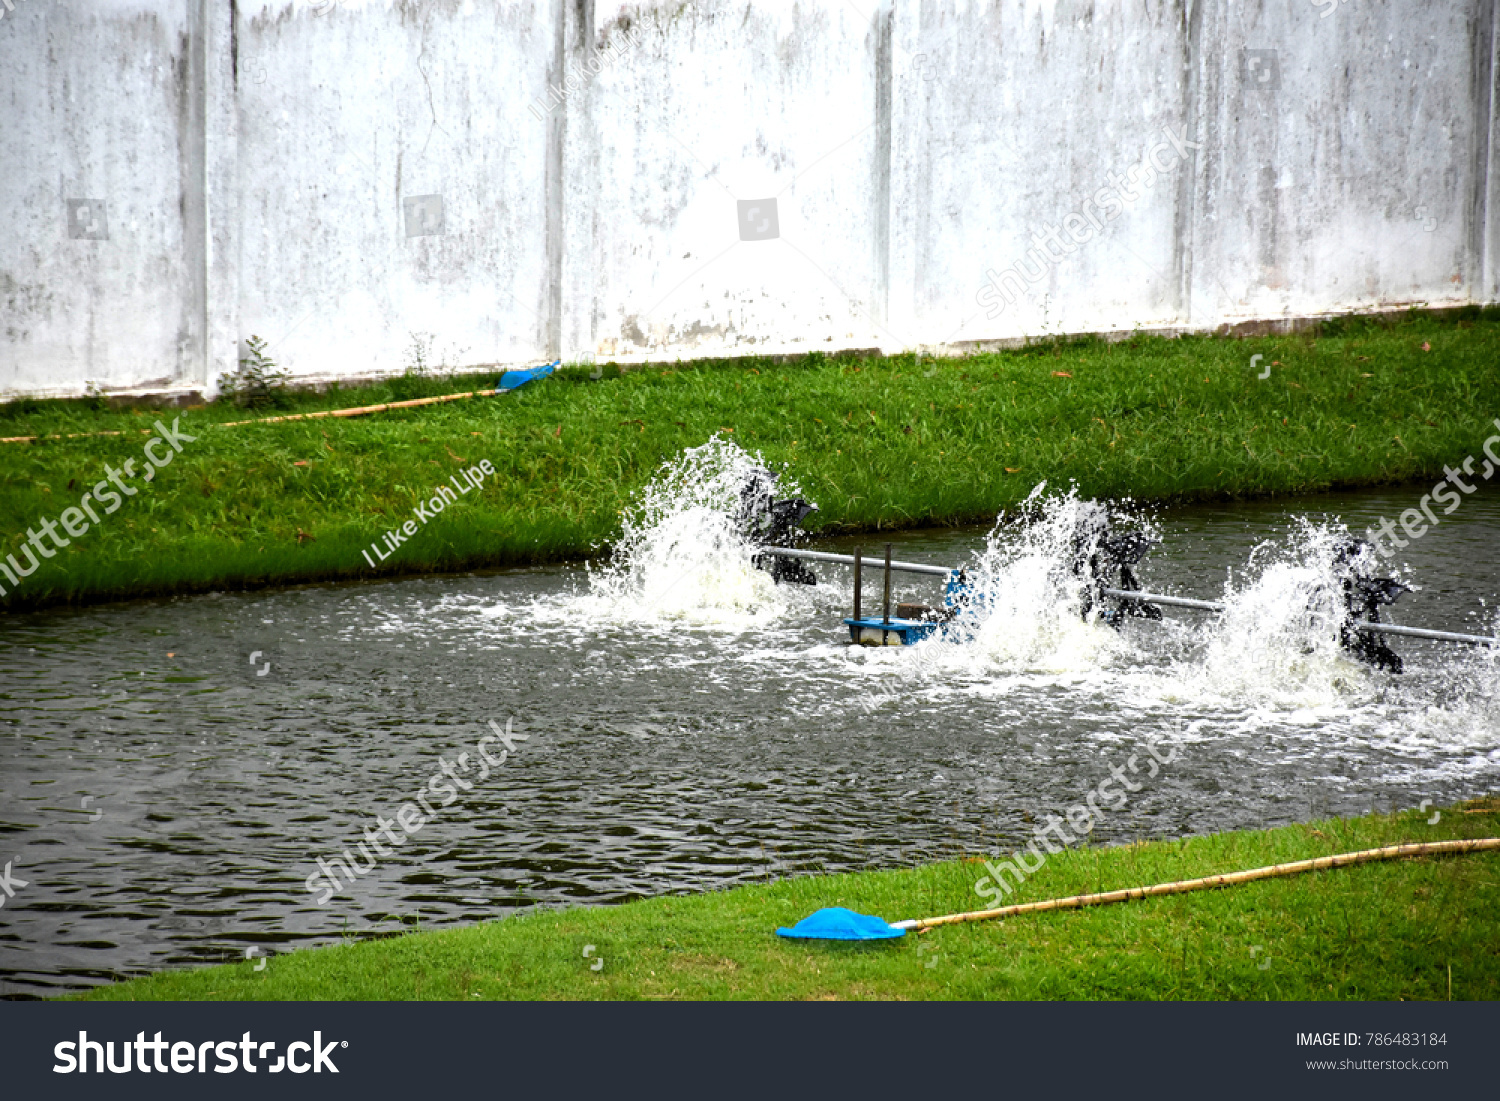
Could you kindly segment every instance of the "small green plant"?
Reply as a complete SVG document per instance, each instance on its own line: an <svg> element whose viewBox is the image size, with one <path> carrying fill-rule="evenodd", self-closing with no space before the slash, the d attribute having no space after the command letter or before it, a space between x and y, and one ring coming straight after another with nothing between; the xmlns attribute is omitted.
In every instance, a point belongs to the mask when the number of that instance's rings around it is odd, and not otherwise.
<svg viewBox="0 0 1500 1101"><path fill-rule="evenodd" d="M246 340L248 354L240 358L238 371L222 373L219 378L219 387L222 395L241 407L252 409L286 406L287 398L284 388L290 374L280 370L265 352L266 343L262 338L253 335Z"/></svg>
<svg viewBox="0 0 1500 1101"><path fill-rule="evenodd" d="M406 373L410 375L423 376L427 374L429 370L427 359L434 340L433 333L415 333L411 334L411 344L408 349L408 354L412 362L408 365Z"/></svg>
<svg viewBox="0 0 1500 1101"><path fill-rule="evenodd" d="M440 375L434 373L429 360L435 338L433 334L413 332L407 352L408 364L403 374L390 380L389 385L393 400L402 401L432 396L443 391L443 381Z"/></svg>

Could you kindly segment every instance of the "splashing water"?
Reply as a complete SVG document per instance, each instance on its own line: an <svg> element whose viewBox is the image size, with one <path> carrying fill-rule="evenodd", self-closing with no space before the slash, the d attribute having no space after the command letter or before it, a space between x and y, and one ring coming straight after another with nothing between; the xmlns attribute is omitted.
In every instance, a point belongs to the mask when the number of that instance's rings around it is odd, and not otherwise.
<svg viewBox="0 0 1500 1101"><path fill-rule="evenodd" d="M687 450L664 466L624 515L622 531L608 566L589 572L589 593L578 597L573 612L617 624L669 623L747 629L772 625L795 601L791 586L778 586L752 563L754 548L735 522L745 481L764 460L716 434L701 446ZM784 495L800 493L794 482L782 482L778 491Z"/></svg>
<svg viewBox="0 0 1500 1101"><path fill-rule="evenodd" d="M1005 528L1003 512L968 572L973 591L982 595L959 620L956 634L973 645L977 658L992 667L1010 671L1066 672L1107 666L1131 650L1117 631L1100 621L1100 608L1088 608L1088 586L1072 567L1074 562L1095 553L1106 529L1104 508L1095 502L1079 499L1075 488L1064 495L1044 496L1046 483L1042 481L1020 507L1024 524L1017 536ZM1117 511L1114 519L1128 519Z"/></svg>
<svg viewBox="0 0 1500 1101"><path fill-rule="evenodd" d="M1091 606L1090 585L1074 567L1097 552L1110 523L1151 534L1149 527L1133 518L1120 503L1110 510L1071 491L1049 497L1042 481L1019 508L1021 525L1010 525L1002 512L973 560L964 566L972 598L944 631L911 647L849 652L848 662L876 678L873 691L861 702L868 710L919 697L935 702L951 690L1001 694L1018 685L1076 685L1110 679L1112 669L1133 670L1143 656L1130 640L1101 620L1101 607Z"/></svg>
<svg viewBox="0 0 1500 1101"><path fill-rule="evenodd" d="M1205 625L1206 645L1194 672L1200 676L1199 689L1222 697L1282 706L1316 707L1376 695L1381 676L1348 654L1339 644L1339 629L1344 617L1341 595L1342 572L1336 558L1349 536L1346 527L1302 519L1288 542L1264 542L1252 553L1249 571L1254 578L1238 584L1232 575L1226 582L1223 615Z"/></svg>
<svg viewBox="0 0 1500 1101"><path fill-rule="evenodd" d="M1500 648L1475 648L1467 652L1454 669L1452 698L1441 708L1430 708L1428 726L1433 735L1450 744L1457 742L1485 746L1493 746L1500 728ZM1496 618L1487 633L1494 637L1500 637L1500 618Z"/></svg>
<svg viewBox="0 0 1500 1101"><path fill-rule="evenodd" d="M1422 677L1392 678L1357 661L1338 644L1342 618L1340 549L1350 536L1342 525L1299 520L1288 535L1259 544L1244 569L1231 572L1224 586L1225 614L1198 620L1193 613L1117 630L1103 620L1075 563L1097 551L1107 518L1114 527L1156 536L1155 525L1118 501L1108 506L1038 485L1019 510L1020 525L1003 513L965 569L975 598L944 632L912 647L867 649L832 642L801 651L793 639L808 620L835 624L849 604L848 576L824 573L817 588L777 584L751 563L755 550L736 522L745 480L764 460L718 435L666 463L627 512L609 565L588 570L588 590L541 599L533 607L534 620L655 631L695 628L761 635L752 652L780 662L835 659L841 680L857 685L866 710L975 695L992 699L1017 690L1063 689L1142 717L1187 707L1214 712L1248 729L1270 724L1333 721L1394 733L1398 722L1417 738L1468 731L1489 745L1500 726L1500 656L1483 651L1423 672ZM788 480L778 491L789 496L802 491Z"/></svg>
<svg viewBox="0 0 1500 1101"><path fill-rule="evenodd" d="M1153 624L1135 623L1118 632L1089 607L1087 583L1072 568L1080 553L1086 557L1097 548L1102 507L1070 493L1044 497L1045 482L1026 500L1019 527L997 522L973 562L966 567L976 599L946 634L902 650L871 653L861 661L877 679L876 705L898 698L936 701L953 692L999 697L1017 690L1063 686L1080 701L1106 699L1137 716L1189 708L1212 713L1245 729L1328 722L1350 723L1384 739L1465 740L1491 747L1500 728L1500 654L1485 650L1445 653L1442 667L1419 666L1400 679L1356 661L1339 643L1344 614L1341 583L1350 563L1338 559L1350 536L1345 526L1299 519L1289 535L1259 544L1246 567L1225 581L1223 615L1198 620L1190 613ZM1154 525L1113 506L1109 518L1154 536Z"/></svg>

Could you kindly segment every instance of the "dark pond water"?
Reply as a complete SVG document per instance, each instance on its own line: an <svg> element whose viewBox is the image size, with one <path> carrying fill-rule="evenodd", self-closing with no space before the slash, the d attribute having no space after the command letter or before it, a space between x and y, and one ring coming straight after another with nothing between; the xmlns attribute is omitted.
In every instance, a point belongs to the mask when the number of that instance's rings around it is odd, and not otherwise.
<svg viewBox="0 0 1500 1101"><path fill-rule="evenodd" d="M1163 543L1143 570L1148 587L1212 599L1239 590L1243 614L1219 624L1187 612L1116 634L1049 607L1016 531L1002 530L993 582L1010 595L973 642L896 651L852 650L841 642L851 592L848 570L823 567L817 589L774 590L740 561L680 564L658 544L630 580L559 568L142 602L9 617L0 623L0 858L20 885L0 910L0 996L41 996L134 973L280 951L420 920L422 927L495 918L525 907L608 903L797 874L890 866L1015 845L1039 817L1073 804L1150 739L1173 747L1177 758L1098 825L1094 841L1206 832L1447 801L1495 790L1500 771L1500 672L1485 652L1403 641L1409 671L1399 679L1278 641L1294 566L1310 541L1292 517L1331 514L1358 530L1415 504L1423 490L1413 489L1159 512ZM1398 556L1423 589L1402 599L1393 618L1408 624L1492 634L1500 588L1500 493L1481 493ZM317 861L356 847L380 818L403 843L375 832L374 867L320 904ZM982 529L899 534L898 557L950 564L983 547ZM908 577L897 595L932 596L936 582ZM511 728L514 750L502 763L491 723ZM394 817L409 802L411 822L435 813L409 836Z"/></svg>

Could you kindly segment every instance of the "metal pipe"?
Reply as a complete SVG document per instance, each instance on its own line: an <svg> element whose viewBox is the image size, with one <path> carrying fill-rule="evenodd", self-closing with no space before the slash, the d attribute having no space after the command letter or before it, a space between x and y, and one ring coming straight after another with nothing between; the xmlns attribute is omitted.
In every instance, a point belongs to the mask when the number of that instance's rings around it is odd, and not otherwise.
<svg viewBox="0 0 1500 1101"><path fill-rule="evenodd" d="M1408 627L1393 624L1356 621L1351 625L1355 630L1461 644L1500 647L1500 638L1489 637ZM1142 591L1105 588L1102 593L1108 597L1141 601L1207 612L1222 613L1225 607L1222 603L1156 594ZM774 547L762 549L759 553L816 561L860 565L858 557L821 552ZM889 562L890 570L947 577L956 572L955 568L896 561Z"/></svg>
<svg viewBox="0 0 1500 1101"><path fill-rule="evenodd" d="M1220 613L1224 612L1224 604L1194 599L1165 596L1141 591L1106 588L1101 591L1106 597L1145 601L1169 606L1182 607L1197 610Z"/></svg>
<svg viewBox="0 0 1500 1101"><path fill-rule="evenodd" d="M1357 630L1439 641L1489 646L1500 646L1500 638L1494 638L1408 627L1390 624L1356 621L1351 626Z"/></svg>
<svg viewBox="0 0 1500 1101"><path fill-rule="evenodd" d="M1500 639L1365 621L1355 621L1349 625L1355 630L1432 640L1477 645L1500 646ZM1103 589L1104 595L1114 598L1124 598L1211 612L1223 613L1224 605L1220 603L1167 596L1131 590Z"/></svg>
<svg viewBox="0 0 1500 1101"><path fill-rule="evenodd" d="M885 549L884 590L883 613L883 622L889 625L890 619L892 556L892 543L886 543Z"/></svg>
<svg viewBox="0 0 1500 1101"><path fill-rule="evenodd" d="M853 605L853 619L861 618L862 581L862 548L856 547L853 558L854 570Z"/></svg>
<svg viewBox="0 0 1500 1101"><path fill-rule="evenodd" d="M856 565L856 558L852 556L807 550L773 547L757 548L756 553L814 561L821 561L851 565ZM892 560L889 567L895 571L924 574L946 577L955 571L946 567Z"/></svg>

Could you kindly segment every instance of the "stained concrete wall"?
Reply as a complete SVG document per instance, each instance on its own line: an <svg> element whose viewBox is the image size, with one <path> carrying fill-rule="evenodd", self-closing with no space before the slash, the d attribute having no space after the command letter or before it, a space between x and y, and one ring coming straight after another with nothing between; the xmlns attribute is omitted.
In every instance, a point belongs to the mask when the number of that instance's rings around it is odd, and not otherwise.
<svg viewBox="0 0 1500 1101"><path fill-rule="evenodd" d="M1422 302L1438 305L1500 299L1495 159L1496 0L814 0L792 3L617 4L606 0L16 0L11 12L0 6L0 394L209 389L255 333L282 367L315 379L400 371L418 333L429 361L458 366L581 357L635 359L855 347L964 349L1044 333L1154 328L1181 330Z"/></svg>
<svg viewBox="0 0 1500 1101"><path fill-rule="evenodd" d="M70 5L23 0L0 21L0 392L79 392L89 379L106 386L168 386L201 376L204 319L203 250L201 27L185 2Z"/></svg>

